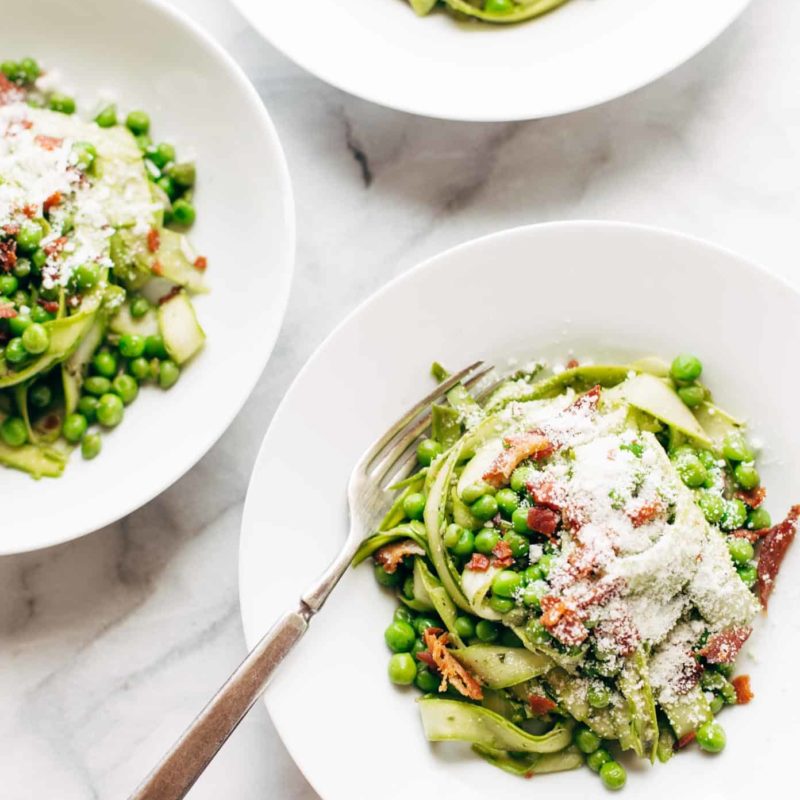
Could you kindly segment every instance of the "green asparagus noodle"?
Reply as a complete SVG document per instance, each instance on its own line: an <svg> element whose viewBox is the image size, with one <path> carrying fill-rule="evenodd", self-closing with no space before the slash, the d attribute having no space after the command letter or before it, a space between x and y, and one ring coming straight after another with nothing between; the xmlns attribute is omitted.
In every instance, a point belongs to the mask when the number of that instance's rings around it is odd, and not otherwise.
<svg viewBox="0 0 800 800"><path fill-rule="evenodd" d="M547 645L532 641L524 626L510 625L512 629L522 642L525 648L535 653L543 654L568 673L574 673L578 665L583 659L583 652L573 653L562 652L553 647Z"/></svg>
<svg viewBox="0 0 800 800"><path fill-rule="evenodd" d="M458 647L463 647L463 643L455 628L455 622L458 612L455 604L439 580L430 570L422 558L416 557L414 561L414 581L416 598L416 586L418 582L423 586L428 599L442 620L450 635L450 640Z"/></svg>
<svg viewBox="0 0 800 800"><path fill-rule="evenodd" d="M696 730L705 722L711 720L713 716L709 703L700 687L696 685L687 692L673 700L666 700L660 697L659 704L666 715L676 737L680 739Z"/></svg>
<svg viewBox="0 0 800 800"><path fill-rule="evenodd" d="M438 2L438 0L409 0L410 5L417 15L424 16L430 13Z"/></svg>
<svg viewBox="0 0 800 800"><path fill-rule="evenodd" d="M477 402L466 388L462 384L458 384L448 391L446 397L451 407L460 415L461 419L468 423L467 427L471 427L478 421L484 417L485 413L483 409Z"/></svg>
<svg viewBox="0 0 800 800"><path fill-rule="evenodd" d="M562 750L571 744L571 733L569 728L558 725L548 732L537 736L528 733L494 712L480 706L460 701L426 696L419 701L420 710L425 734L429 741L465 741L495 750L530 753L551 753Z"/></svg>
<svg viewBox="0 0 800 800"><path fill-rule="evenodd" d="M443 365L438 362L433 362L430 371L431 376L439 383L443 382L449 377L450 373Z"/></svg>
<svg viewBox="0 0 800 800"><path fill-rule="evenodd" d="M61 475L67 460L65 454L55 449L32 444L27 444L20 447L11 447L0 441L0 463L5 465L28 473L36 479L43 477L57 477Z"/></svg>
<svg viewBox="0 0 800 800"><path fill-rule="evenodd" d="M448 450L460 439L462 432L460 421L460 415L458 411L452 407L434 404L431 410L431 437L441 445L444 450Z"/></svg>
<svg viewBox="0 0 800 800"><path fill-rule="evenodd" d="M25 425L29 442L33 444L37 444L37 437L31 425L28 403L28 391L31 383L23 383L14 387L15 401L21 417Z"/></svg>
<svg viewBox="0 0 800 800"><path fill-rule="evenodd" d="M544 681L556 697L559 705L578 721L584 723L602 738L611 739L617 739L620 726L618 715L613 711L614 705L604 709L593 709L587 699L588 680L570 675L564 669L556 668L545 675ZM625 721L628 722L628 714L624 713Z"/></svg>
<svg viewBox="0 0 800 800"><path fill-rule="evenodd" d="M400 489L404 489L409 486L415 486L419 484L420 479L423 479L427 473L428 469L429 468L425 467L412 475L394 484L387 489L390 491L399 491Z"/></svg>
<svg viewBox="0 0 800 800"><path fill-rule="evenodd" d="M416 520L396 526L391 530L374 534L365 540L358 549L353 559L352 565L357 566L378 550L386 545L402 539L411 539L427 551L428 547L424 526Z"/></svg>
<svg viewBox="0 0 800 800"><path fill-rule="evenodd" d="M483 683L493 689L501 689L520 684L545 673L554 665L549 658L522 648L509 647L487 644L477 644L452 651L454 656L473 674L477 676Z"/></svg>
<svg viewBox="0 0 800 800"><path fill-rule="evenodd" d="M513 722L521 721L526 718L525 713L522 711L523 703L527 703L528 693L526 692L524 696L518 699L513 698L511 692L503 690L494 690L488 687L484 687L483 694L482 706ZM519 684L514 690L521 688Z"/></svg>
<svg viewBox="0 0 800 800"><path fill-rule="evenodd" d="M625 742L621 739L623 747L629 746L640 756L647 756L653 763L655 759L658 740L658 727L655 703L649 678L647 659L643 649L639 648L636 653L627 659L618 679L618 687L625 698L630 716L629 736L625 736Z"/></svg>
<svg viewBox="0 0 800 800"><path fill-rule="evenodd" d="M506 12L487 11L464 0L445 0L448 6L455 11L490 23L512 23L527 20L544 14L564 4L567 0L516 0L514 9Z"/></svg>
<svg viewBox="0 0 800 800"><path fill-rule="evenodd" d="M475 744L471 746L474 752L486 760L490 764L519 777L532 777L533 775L572 770L582 766L584 762L584 757L574 745L559 752L542 754L522 754L496 750Z"/></svg>
<svg viewBox="0 0 800 800"><path fill-rule="evenodd" d="M742 427L743 423L712 403L704 401L694 412L695 417L710 441L714 444L715 448L719 450L725 437L736 432Z"/></svg>
<svg viewBox="0 0 800 800"><path fill-rule="evenodd" d="M659 736L656 751L656 755L660 763L666 763L674 754L676 740L675 736L668 724L659 724Z"/></svg>

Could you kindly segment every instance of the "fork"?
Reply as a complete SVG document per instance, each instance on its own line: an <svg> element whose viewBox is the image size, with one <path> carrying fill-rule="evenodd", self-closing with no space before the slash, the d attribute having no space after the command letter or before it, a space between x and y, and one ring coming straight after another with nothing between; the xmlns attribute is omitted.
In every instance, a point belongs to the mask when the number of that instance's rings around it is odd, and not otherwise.
<svg viewBox="0 0 800 800"><path fill-rule="evenodd" d="M493 369L478 361L451 376L407 412L364 452L352 472L348 484L350 530L342 550L324 572L300 599L297 608L284 614L263 637L190 725L160 762L131 796L129 800L176 800L183 798L265 689L274 672L305 633L312 618L318 613L348 567L364 538L375 529L385 509L385 490L411 473L416 462L416 442L431 424L430 406L461 381L468 388L474 387Z"/></svg>

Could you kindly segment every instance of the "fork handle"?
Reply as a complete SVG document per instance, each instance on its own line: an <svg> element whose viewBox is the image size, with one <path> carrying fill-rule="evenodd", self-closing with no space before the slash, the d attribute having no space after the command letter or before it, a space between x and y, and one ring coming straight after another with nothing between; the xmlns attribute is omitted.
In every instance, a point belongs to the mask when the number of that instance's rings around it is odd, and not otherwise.
<svg viewBox="0 0 800 800"><path fill-rule="evenodd" d="M311 612L303 603L298 610L285 614L266 634L186 730L163 759L131 796L129 800L177 800L183 798L264 690L276 669L307 630Z"/></svg>

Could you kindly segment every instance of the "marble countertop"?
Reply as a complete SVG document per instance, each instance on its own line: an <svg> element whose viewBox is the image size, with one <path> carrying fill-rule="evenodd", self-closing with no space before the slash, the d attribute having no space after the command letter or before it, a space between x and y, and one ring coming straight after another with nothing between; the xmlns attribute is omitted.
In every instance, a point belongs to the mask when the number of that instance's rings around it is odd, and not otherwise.
<svg viewBox="0 0 800 800"><path fill-rule="evenodd" d="M269 108L284 144L296 192L299 240L296 275L285 325L272 359L250 401L225 436L189 474L147 506L118 523L68 545L0 560L0 796L14 800L124 798L245 654L237 600L237 553L239 526L248 478L260 441L287 386L311 352L342 317L387 280L442 249L503 227L564 218L611 218L674 228L729 246L800 285L797 230L800 219L800 95L797 82L800 5L793 0L755 0L747 13L711 47L673 74L623 99L574 115L528 123L470 124L433 121L383 109L343 94L301 71L263 41L225 0L173 0L219 39L245 69ZM285 751L262 706L258 705L190 794L193 799L310 800L316 797Z"/></svg>

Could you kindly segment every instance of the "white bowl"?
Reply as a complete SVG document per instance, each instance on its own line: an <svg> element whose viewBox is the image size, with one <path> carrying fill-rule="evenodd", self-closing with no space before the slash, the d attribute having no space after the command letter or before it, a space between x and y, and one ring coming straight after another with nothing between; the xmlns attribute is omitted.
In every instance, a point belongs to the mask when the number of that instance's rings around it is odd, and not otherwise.
<svg viewBox="0 0 800 800"><path fill-rule="evenodd" d="M363 449L409 406L432 387L428 367L435 358L455 370L481 357L502 366L509 356L566 355L586 356L697 353L717 399L734 413L750 418L765 445L760 464L774 518L800 499L800 430L795 399L800 395L800 373L792 367L789 354L800 339L800 295L779 280L725 250L673 233L617 223L572 222L514 229L452 249L399 278L355 311L314 354L287 394L261 447L245 506L240 555L240 597L246 640L251 647L280 613L295 605L308 584L341 546L347 531L345 489L351 468ZM535 785L492 768L458 744L429 745L424 739L412 690L393 688L386 675L389 654L381 637L397 603L376 585L369 565L349 572L267 691L266 704L281 736L302 771L325 800L436 798L527 800L533 795L579 800L605 792L589 770L534 778ZM800 659L800 580L800 544L794 546L783 565L767 618L758 619L751 649L756 658L741 657L740 669L751 674L756 698L748 707L722 712L729 745L717 758L686 751L665 766L631 765L627 796L664 800L701 795L717 800L755 796L789 797L796 777L794 732L800 722L800 705L790 666Z"/></svg>
<svg viewBox="0 0 800 800"><path fill-rule="evenodd" d="M501 121L539 118L578 110L618 97L657 79L693 56L720 34L746 7L750 0L572 0L551 13L528 22L508 26L456 21L443 11L418 19L406 0L307 0L303 2L266 3L261 0L232 0L269 42L305 69L337 87L375 103L427 116L461 120Z"/></svg>
<svg viewBox="0 0 800 800"><path fill-rule="evenodd" d="M193 466L227 428L249 395L268 360L282 321L290 284L294 252L294 213L291 187L284 156L271 120L244 74L209 36L181 15L152 0L81 0L28 0L3 15L3 59L33 55L45 68L59 72L58 84L78 97L79 111L92 112L102 97L114 97L123 109L140 108L151 114L153 138L174 142L180 156L196 156L198 175L196 202L198 216L189 238L209 260L207 280L212 292L197 299L197 314L207 334L207 347L185 369L172 390L143 389L118 429L103 437L103 451L94 461L86 462L75 452L62 478L37 481L10 469L0 468L0 494L6 499L0 535L0 555L61 543L110 523L152 499Z"/></svg>

